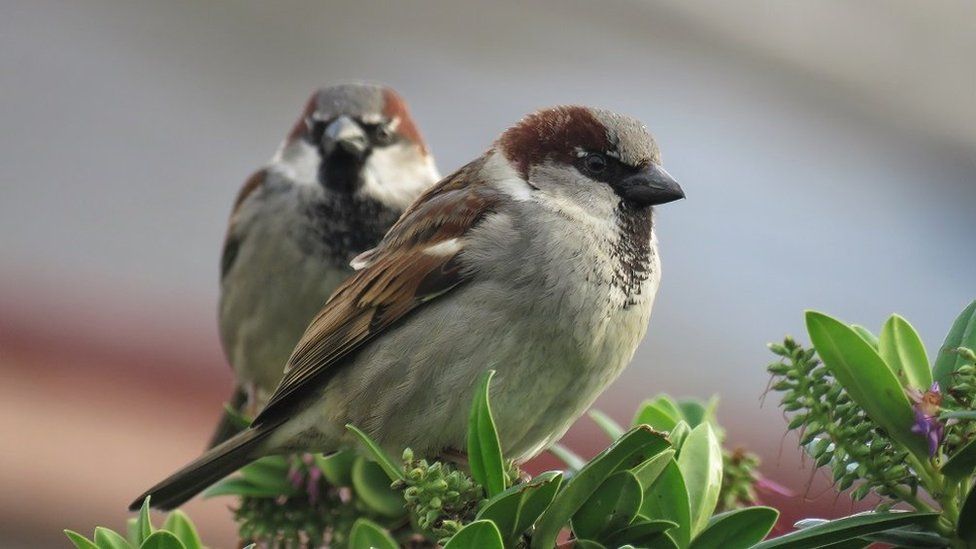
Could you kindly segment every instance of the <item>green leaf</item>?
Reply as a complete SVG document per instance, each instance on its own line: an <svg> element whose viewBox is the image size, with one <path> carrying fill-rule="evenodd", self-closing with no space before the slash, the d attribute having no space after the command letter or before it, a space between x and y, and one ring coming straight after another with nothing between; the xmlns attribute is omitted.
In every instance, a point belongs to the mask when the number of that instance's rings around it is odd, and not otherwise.
<svg viewBox="0 0 976 549"><path fill-rule="evenodd" d="M914 328L902 317L896 314L891 316L885 323L880 334L878 346L878 351L881 357L902 383L903 387L912 387L925 391L932 385L932 375L925 349L920 337Z"/></svg>
<svg viewBox="0 0 976 549"><path fill-rule="evenodd" d="M664 532L670 529L676 528L678 526L675 522L660 520L639 520L632 524L614 532L605 537L605 542L608 547L619 547L626 544L642 547L653 542Z"/></svg>
<svg viewBox="0 0 976 549"><path fill-rule="evenodd" d="M484 487L489 498L504 491L506 482L505 467L498 436L492 416L489 399L489 385L495 370L487 370L481 377L470 412L467 438L468 460L472 478Z"/></svg>
<svg viewBox="0 0 976 549"><path fill-rule="evenodd" d="M970 475L976 470L976 439L968 443L949 458L941 469L942 474L951 479L956 480L961 480Z"/></svg>
<svg viewBox="0 0 976 549"><path fill-rule="evenodd" d="M972 420L976 420L976 411L958 411L954 412L944 412L939 415L940 419L955 419Z"/></svg>
<svg viewBox="0 0 976 549"><path fill-rule="evenodd" d="M606 549L606 546L598 542L592 540L582 539L574 539L573 549Z"/></svg>
<svg viewBox="0 0 976 549"><path fill-rule="evenodd" d="M632 471L637 478L645 492L651 487L663 471L671 461L675 455L675 450L669 449L649 459L643 463L633 468Z"/></svg>
<svg viewBox="0 0 976 549"><path fill-rule="evenodd" d="M721 447L709 423L703 423L691 431L684 443L677 460L685 482L690 504L691 524L692 537L704 529L716 506L722 482L723 463Z"/></svg>
<svg viewBox="0 0 976 549"><path fill-rule="evenodd" d="M241 411L235 408L230 403L224 402L224 408L225 412L232 426L239 430L247 429L252 424L252 419L243 414Z"/></svg>
<svg viewBox="0 0 976 549"><path fill-rule="evenodd" d="M322 472L327 481L334 486L350 486L351 482L351 478L352 468L356 458L356 453L348 450L342 450L327 456L319 454L314 455L315 464Z"/></svg>
<svg viewBox="0 0 976 549"><path fill-rule="evenodd" d="M383 516L393 518L402 516L405 512L404 501L401 494L390 487L391 482L381 466L362 457L358 457L353 466L351 476L353 488L362 501L373 511Z"/></svg>
<svg viewBox="0 0 976 549"><path fill-rule="evenodd" d="M959 315L955 320L939 351L933 367L933 378L943 386L947 386L949 379L949 375L965 363L964 359L954 351L960 347L967 347L976 350L976 301L972 301Z"/></svg>
<svg viewBox="0 0 976 549"><path fill-rule="evenodd" d="M145 539L139 547L139 549L185 549L184 545L173 533L161 530L154 533Z"/></svg>
<svg viewBox="0 0 976 549"><path fill-rule="evenodd" d="M351 424L347 424L345 427L356 435L371 455L374 461L380 465L391 481L400 480L404 480L405 476L401 467L374 441L365 433Z"/></svg>
<svg viewBox="0 0 976 549"><path fill-rule="evenodd" d="M976 489L971 489L960 510L957 522L957 535L970 544L976 542Z"/></svg>
<svg viewBox="0 0 976 549"><path fill-rule="evenodd" d="M503 541L500 533L497 527L491 521L485 520L477 520L466 525L452 537L444 547L444 549L504 549Z"/></svg>
<svg viewBox="0 0 976 549"><path fill-rule="evenodd" d="M532 541L532 548L537 549L549 549L554 546L560 530L586 501L599 487L607 477L619 470L631 468L668 449L669 444L665 437L649 428L642 426L633 428L577 472L559 493L538 522Z"/></svg>
<svg viewBox="0 0 976 549"><path fill-rule="evenodd" d="M770 531L775 524L779 514L777 510L769 507L755 506L726 512L712 517L707 526L694 540L691 544L691 549L722 549L748 547L760 542Z"/></svg>
<svg viewBox="0 0 976 549"><path fill-rule="evenodd" d="M121 535L110 529L103 527L96 527L94 538L95 545L100 549L131 549L132 547Z"/></svg>
<svg viewBox="0 0 976 549"><path fill-rule="evenodd" d="M907 547L919 549L928 548L944 548L952 546L952 541L932 532L904 529L894 529L879 533L865 536L865 541L883 543L898 547Z"/></svg>
<svg viewBox="0 0 976 549"><path fill-rule="evenodd" d="M679 525L669 533L679 547L685 548L689 545L691 537L691 519L690 502L687 489L680 469L677 462L672 459L665 467L649 490L645 491L640 515L655 520L668 520Z"/></svg>
<svg viewBox="0 0 976 549"><path fill-rule="evenodd" d="M685 440L691 430L688 424L684 420L680 420L668 434L668 438L675 449L676 454L680 455Z"/></svg>
<svg viewBox="0 0 976 549"><path fill-rule="evenodd" d="M348 545L349 549L398 549L399 546L386 530L377 524L365 518L360 518L355 521L349 534Z"/></svg>
<svg viewBox="0 0 976 549"><path fill-rule="evenodd" d="M696 427L703 422L707 421L711 421L710 414L711 410L703 403L697 400L689 399L678 401L678 405L682 413L683 418L689 425L692 428Z"/></svg>
<svg viewBox="0 0 976 549"><path fill-rule="evenodd" d="M853 330L867 342L871 347L877 351L879 348L879 341L877 337L865 327L857 324L853 324L849 327Z"/></svg>
<svg viewBox="0 0 976 549"><path fill-rule="evenodd" d="M661 394L653 399L654 404L660 409L664 411L677 420L684 419L683 413L680 407L673 398L666 394Z"/></svg>
<svg viewBox="0 0 976 549"><path fill-rule="evenodd" d="M562 480L562 472L550 471L539 475L527 483L516 485L499 494L487 502L477 514L476 519L492 520L498 528L507 546L514 546L519 536L531 527L547 508L555 497Z"/></svg>
<svg viewBox="0 0 976 549"><path fill-rule="evenodd" d="M625 430L614 420L606 414L598 410L591 410L588 414L593 420L610 439L612 442L624 434Z"/></svg>
<svg viewBox="0 0 976 549"><path fill-rule="evenodd" d="M226 479L206 490L203 494L205 498L209 498L228 495L237 496L246 496L260 498L274 498L282 495L289 496L293 496L298 494L298 490L292 487L287 491L282 491L274 487L270 488L255 485L243 477L235 476Z"/></svg>
<svg viewBox="0 0 976 549"><path fill-rule="evenodd" d="M818 546L818 549L862 549L871 545L872 541L862 538L853 538L837 542L831 543L824 545Z"/></svg>
<svg viewBox="0 0 976 549"><path fill-rule="evenodd" d="M239 472L240 476L256 487L284 494L292 493L295 489L288 478L290 464L280 456L272 456L260 459L242 468Z"/></svg>
<svg viewBox="0 0 976 549"><path fill-rule="evenodd" d="M658 407L653 401L646 401L641 407L632 422L632 426L647 425L657 430L666 432L672 430L677 422L680 418L671 415L663 409Z"/></svg>
<svg viewBox="0 0 976 549"><path fill-rule="evenodd" d="M143 502L137 519L135 525L135 535L134 544L139 545L152 534L154 529L151 522L150 511L150 498L148 495Z"/></svg>
<svg viewBox="0 0 976 549"><path fill-rule="evenodd" d="M183 544L186 549L202 549L203 545L195 526L188 516L182 510L175 510L168 515L162 529L173 533Z"/></svg>
<svg viewBox="0 0 976 549"><path fill-rule="evenodd" d="M884 428L890 437L911 451L920 459L928 460L928 449L924 438L911 433L914 417L911 406L900 383L879 354L848 326L829 316L809 310L806 314L806 323L810 337L817 352L828 369L847 391L851 397L875 423Z"/></svg>
<svg viewBox="0 0 976 549"><path fill-rule="evenodd" d="M586 460L585 460L567 447L559 443L555 443L549 448L549 452L553 454L558 459L564 463L570 470L575 471L579 470L586 464Z"/></svg>
<svg viewBox="0 0 976 549"><path fill-rule="evenodd" d="M884 513L864 513L835 520L793 532L755 545L752 549L769 549L776 548L801 549L821 547L904 526L933 524L938 517L938 513L894 512Z"/></svg>
<svg viewBox="0 0 976 549"><path fill-rule="evenodd" d="M138 541L139 535L139 521L137 517L129 517L126 521L126 533L125 538L131 545L138 546L140 542Z"/></svg>
<svg viewBox="0 0 976 549"><path fill-rule="evenodd" d="M619 471L606 479L600 486L586 501L574 515L572 519L572 529L577 538L601 539L604 535L626 527L637 515L642 503L642 488L636 477L629 471Z"/></svg>
<svg viewBox="0 0 976 549"><path fill-rule="evenodd" d="M668 533L664 533L644 542L641 547L641 549L679 549L679 544L674 539L671 533L669 531Z"/></svg>
<svg viewBox="0 0 976 549"><path fill-rule="evenodd" d="M94 543L82 535L74 531L65 528L64 533L74 545L76 549L98 549Z"/></svg>

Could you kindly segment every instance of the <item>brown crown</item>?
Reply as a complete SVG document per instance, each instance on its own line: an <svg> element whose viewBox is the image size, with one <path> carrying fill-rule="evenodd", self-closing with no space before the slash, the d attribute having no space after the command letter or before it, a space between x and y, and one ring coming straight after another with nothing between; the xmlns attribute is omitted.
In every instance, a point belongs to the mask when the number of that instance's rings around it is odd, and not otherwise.
<svg viewBox="0 0 976 549"><path fill-rule="evenodd" d="M382 86L372 86L370 93L382 93L382 114L390 120L397 116L400 121L396 131L404 138L419 145L423 153L427 154L426 146L409 112L405 102L396 91L388 87ZM332 88L325 88L314 91L307 101L301 114L289 132L287 140L291 142L301 138L307 130L307 122L319 108L319 103L323 94L329 93Z"/></svg>
<svg viewBox="0 0 976 549"><path fill-rule="evenodd" d="M589 109L579 106L561 106L539 111L527 116L516 125L505 132L498 140L498 145L505 156L525 178L531 167L547 160L566 163L573 163L580 149L587 151L606 151L612 147L606 126L597 119Z"/></svg>
<svg viewBox="0 0 976 549"><path fill-rule="evenodd" d="M384 104L383 115L392 120L395 117L399 117L400 121L397 127L397 133L420 146L421 150L425 155L427 151L425 143L408 110L405 102L396 91L390 88L384 88L383 96L384 98Z"/></svg>

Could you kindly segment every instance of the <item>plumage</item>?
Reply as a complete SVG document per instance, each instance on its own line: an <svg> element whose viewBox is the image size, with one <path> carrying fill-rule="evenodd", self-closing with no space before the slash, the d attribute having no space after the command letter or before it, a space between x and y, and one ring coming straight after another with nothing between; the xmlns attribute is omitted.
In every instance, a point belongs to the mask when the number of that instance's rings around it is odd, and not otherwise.
<svg viewBox="0 0 976 549"><path fill-rule="evenodd" d="M235 199L221 257L221 292L219 315L222 344L239 383L234 395L246 394L248 415L256 413L280 381L287 359L309 322L340 283L353 272L348 262L356 255L375 246L412 200L440 178L403 100L390 88L363 84L347 84L315 91L271 162L248 178ZM224 416L211 441L211 447L233 433L229 418Z"/></svg>
<svg viewBox="0 0 976 549"><path fill-rule="evenodd" d="M657 146L637 121L598 109L562 107L533 114L505 133L487 153L424 193L404 214L376 248L355 258L359 271L339 287L307 329L290 357L284 378L250 429L237 437L262 435L262 441L237 453L253 460L261 455L299 451L331 452L353 443L343 425L354 423L391 451L410 447L419 455L431 456L464 449L467 412L478 376L486 369L497 370L491 394L503 451L513 459L528 459L556 440L628 363L646 330L660 274L651 206L682 198L681 188L660 169ZM154 506L167 508L178 505L204 484L193 463L143 495L152 494ZM214 463L207 453L197 463ZM580 163L595 154L602 160ZM229 468L239 462L223 457Z"/></svg>

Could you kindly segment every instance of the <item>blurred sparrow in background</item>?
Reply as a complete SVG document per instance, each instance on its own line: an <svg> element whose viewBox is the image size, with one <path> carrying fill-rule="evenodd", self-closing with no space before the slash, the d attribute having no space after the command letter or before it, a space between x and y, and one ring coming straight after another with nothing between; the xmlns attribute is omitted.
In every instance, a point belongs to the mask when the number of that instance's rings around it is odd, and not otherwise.
<svg viewBox="0 0 976 549"><path fill-rule="evenodd" d="M308 325L337 286L353 272L348 261L363 251L374 247L412 201L441 177L401 97L392 89L376 85L347 84L318 90L308 101L305 110L269 164L249 178L238 195L231 217L221 260L220 332L225 353L235 372L237 385L230 405L253 415L277 386L289 356ZM214 446L238 431L225 415L210 444Z"/></svg>
<svg viewBox="0 0 976 549"><path fill-rule="evenodd" d="M646 330L660 275L652 206L683 198L681 189L662 167L658 147L638 121L608 111L575 106L547 109L529 116L503 134L486 153L421 195L378 245L353 261L360 270L337 290L306 331L291 356L283 380L251 426L136 498L133 510L150 494L153 507L174 508L227 474L264 455L308 450L330 452L354 443L343 425L353 423L391 451L411 447L417 455L433 456L465 449L468 411L479 376L487 369L496 369L491 399L504 454L522 461L558 439L630 361Z"/></svg>

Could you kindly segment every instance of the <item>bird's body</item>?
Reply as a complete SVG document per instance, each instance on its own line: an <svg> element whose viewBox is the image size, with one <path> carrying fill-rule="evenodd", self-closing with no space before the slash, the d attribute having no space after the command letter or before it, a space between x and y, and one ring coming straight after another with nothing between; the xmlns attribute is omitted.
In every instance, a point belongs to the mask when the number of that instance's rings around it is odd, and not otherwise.
<svg viewBox="0 0 976 549"><path fill-rule="evenodd" d="M410 447L420 455L432 456L465 449L467 414L477 380L486 369L497 370L490 392L501 443L506 455L524 461L558 438L629 362L645 333L660 275L651 206L683 197L679 186L662 170L656 145L637 121L605 111L580 107L561 107L537 112L506 132L486 154L426 191L403 215L377 247L352 261L359 271L339 288L309 326L288 361L284 378L250 428L149 490L154 505L165 508L177 505L220 477L263 455L301 451L331 452L352 444L344 425L351 422L392 451Z"/></svg>
<svg viewBox="0 0 976 549"><path fill-rule="evenodd" d="M645 333L660 270L648 211L600 212L600 216L551 202L518 199L504 192L492 192L493 212L465 236L460 267L478 274L452 292L453 300L435 300L361 351L309 399L315 403L268 440L269 446L281 445L282 449L335 448L350 443L346 422L359 426L394 453L408 447L422 455L436 455L446 449L464 450L468 412L473 395L473 382L483 370L495 369L491 395L506 455L515 459L530 456L560 437L626 365ZM618 252L632 236L622 226L635 222L644 226L638 237L647 244L636 256L619 257ZM478 338L465 337L476 330Z"/></svg>
<svg viewBox="0 0 976 549"><path fill-rule="evenodd" d="M318 90L310 99L303 114L270 163L252 176L241 190L232 213L221 261L221 295L218 315L223 346L237 378L240 394L247 393L251 414L255 413L279 383L286 361L307 326L337 286L353 272L348 262L361 252L375 246L413 199L439 179L438 172L400 98L389 88L362 84L351 84ZM215 435L215 444L233 432L226 422ZM376 132L386 132L381 143Z"/></svg>
<svg viewBox="0 0 976 549"><path fill-rule="evenodd" d="M236 216L233 232L228 238L235 257L222 277L219 319L224 346L237 377L256 387L258 401L264 401L280 380L288 357L309 323L331 294L354 271L348 264L355 255L376 245L403 210L388 207L374 200L331 193L316 183L303 184L271 168L262 174L266 182L255 191L250 203L243 205ZM247 236L238 240L237 233Z"/></svg>

